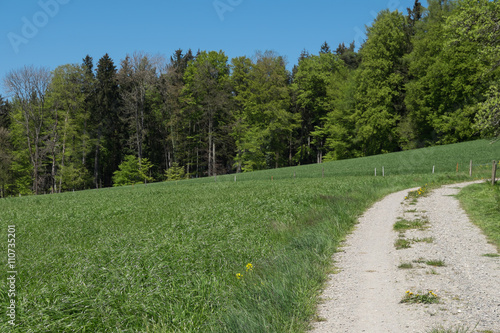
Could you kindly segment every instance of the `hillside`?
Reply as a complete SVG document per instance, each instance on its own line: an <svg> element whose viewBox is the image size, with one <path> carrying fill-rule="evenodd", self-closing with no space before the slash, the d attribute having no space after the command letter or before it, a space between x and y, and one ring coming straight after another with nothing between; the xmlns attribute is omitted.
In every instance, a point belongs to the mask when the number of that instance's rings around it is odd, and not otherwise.
<svg viewBox="0 0 500 333"><path fill-rule="evenodd" d="M299 332L305 330L316 306L316 296L331 265L330 258L347 232L351 230L358 216L375 201L392 192L429 183L435 185L468 179L469 160L474 160L474 178L487 177L491 172L486 164L500 155L500 145L491 145L486 141L472 142L321 164L241 174L221 177L152 184L0 200L0 226L4 240L9 226L15 226L16 282L16 326L13 332L52 331L96 332L111 329L121 332L171 332L213 331L218 332ZM383 166L387 175L374 177L374 168ZM2 289L1 306L6 308L10 298ZM0 325L1 329L12 328L4 320ZM0 279L8 278L5 270L0 273ZM8 257L2 256L1 263L5 267ZM7 254L7 243L3 242L2 251ZM437 173L431 174L433 164Z"/></svg>

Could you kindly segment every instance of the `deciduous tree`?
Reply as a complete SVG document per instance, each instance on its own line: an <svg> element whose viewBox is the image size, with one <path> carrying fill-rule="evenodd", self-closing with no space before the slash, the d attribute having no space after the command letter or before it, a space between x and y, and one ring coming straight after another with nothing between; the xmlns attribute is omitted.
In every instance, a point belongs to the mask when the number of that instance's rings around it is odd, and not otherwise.
<svg viewBox="0 0 500 333"><path fill-rule="evenodd" d="M185 110L189 113L194 125L201 131L201 136L193 136L194 142L196 149L202 151L206 164L207 175L210 176L218 173L217 162L218 155L217 151L229 143L226 140L230 139L227 125L232 123L230 111L231 91L229 76L229 71L228 58L222 51L218 52L213 51L209 52L203 51L196 56L196 59L189 63L184 76L186 84L183 91L183 98L186 104Z"/></svg>
<svg viewBox="0 0 500 333"><path fill-rule="evenodd" d="M38 68L31 66L26 66L20 69L11 71L6 75L4 82L9 93L13 96L14 104L13 118L14 122L12 135L16 136L13 140L16 146L17 154L18 169L26 178L26 173L32 173L32 183L31 190L36 194L40 194L44 186L44 181L43 162L47 152L45 148L45 144L47 127L50 125L50 118L45 105L45 99L47 90L50 83L51 75L50 71L46 68ZM23 161L26 157L29 162Z"/></svg>

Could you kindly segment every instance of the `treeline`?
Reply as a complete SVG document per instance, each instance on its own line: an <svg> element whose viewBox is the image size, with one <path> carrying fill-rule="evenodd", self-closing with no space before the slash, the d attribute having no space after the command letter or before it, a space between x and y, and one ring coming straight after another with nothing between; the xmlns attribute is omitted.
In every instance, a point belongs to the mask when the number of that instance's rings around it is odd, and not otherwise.
<svg viewBox="0 0 500 333"><path fill-rule="evenodd" d="M26 67L9 72L3 80L11 100L0 97L0 196L64 191L166 179L172 174L198 177L335 160L475 139L482 133L491 136L498 135L500 42L500 7L498 1L479 0L428 0L429 7L424 9L418 0L406 13L381 11L367 32L367 39L357 52L354 44L341 44L333 51L325 41L318 54L302 53L292 72L287 71L285 59L272 52L257 53L253 58L239 57L229 60L223 52L196 52L177 50L167 63L162 57L139 53L128 56L117 65L106 53L96 64L90 56L85 57L82 64L61 66L52 71L45 68Z"/></svg>

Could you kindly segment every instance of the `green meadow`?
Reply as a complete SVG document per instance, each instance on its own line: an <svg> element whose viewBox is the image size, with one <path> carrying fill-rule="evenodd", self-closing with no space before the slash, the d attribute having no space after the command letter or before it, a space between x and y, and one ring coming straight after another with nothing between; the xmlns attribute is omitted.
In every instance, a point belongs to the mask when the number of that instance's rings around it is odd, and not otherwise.
<svg viewBox="0 0 500 333"><path fill-rule="evenodd" d="M377 200L394 191L426 184L430 187L469 179L469 161L473 160L473 179L491 176L491 160L500 158L500 145L482 141L471 142L342 161L240 174L208 178L39 196L0 199L1 256L1 308L0 331L27 332L304 332L314 318L319 292L331 267L331 257L360 214ZM10 302L7 285L7 226L15 226L16 242L16 326L10 326L5 310Z"/></svg>

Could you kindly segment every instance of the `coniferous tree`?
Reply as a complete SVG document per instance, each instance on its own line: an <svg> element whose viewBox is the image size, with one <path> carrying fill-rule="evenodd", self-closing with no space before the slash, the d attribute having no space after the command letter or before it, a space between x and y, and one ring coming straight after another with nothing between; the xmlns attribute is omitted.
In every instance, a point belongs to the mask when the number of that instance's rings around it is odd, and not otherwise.
<svg viewBox="0 0 500 333"><path fill-rule="evenodd" d="M346 65L349 69L353 70L358 68L361 61L361 56L355 50L355 43L354 41L348 46L350 47L346 47L344 43L339 44L339 45L334 53L339 56L341 60L343 60Z"/></svg>
<svg viewBox="0 0 500 333"><path fill-rule="evenodd" d="M83 101L81 119L82 117L82 136L82 144L81 149L82 163L87 169L92 171L94 167L95 155L92 155L94 145L91 134L94 132L92 118L96 101L96 96L95 92L96 86L96 80L93 68L93 59L88 54L83 60L82 65L82 69L84 73L84 77L82 85L82 91L84 99Z"/></svg>
<svg viewBox="0 0 500 333"><path fill-rule="evenodd" d="M102 186L111 186L112 182L112 175L120 163L122 151L121 153L122 126L118 115L119 99L119 94L117 80L117 72L113 60L106 53L98 62L96 77L95 101L96 103L91 116L95 130L94 136L95 140L94 171L94 183L97 188Z"/></svg>
<svg viewBox="0 0 500 333"><path fill-rule="evenodd" d="M10 107L8 101L4 100L0 94L0 199L6 196L8 190L8 186L11 181L11 174L10 169L12 161L12 147L10 133L8 129L10 124Z"/></svg>
<svg viewBox="0 0 500 333"><path fill-rule="evenodd" d="M322 44L320 51L320 54L326 54L331 53L331 51L330 47L326 41Z"/></svg>
<svg viewBox="0 0 500 333"><path fill-rule="evenodd" d="M127 144L129 149L137 155L140 165L142 158L146 155L145 148L146 138L148 134L150 115L151 96L155 93L156 83L159 76L159 67L161 64L161 58L141 53L136 52L131 56L128 55L122 62L121 68L118 74L118 79L120 84L121 108L120 115L126 129L127 135Z"/></svg>
<svg viewBox="0 0 500 333"><path fill-rule="evenodd" d="M0 127L9 128L11 122L10 115L10 106L9 102L0 95Z"/></svg>

